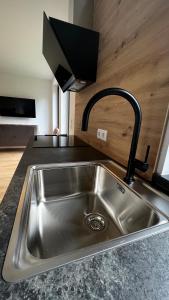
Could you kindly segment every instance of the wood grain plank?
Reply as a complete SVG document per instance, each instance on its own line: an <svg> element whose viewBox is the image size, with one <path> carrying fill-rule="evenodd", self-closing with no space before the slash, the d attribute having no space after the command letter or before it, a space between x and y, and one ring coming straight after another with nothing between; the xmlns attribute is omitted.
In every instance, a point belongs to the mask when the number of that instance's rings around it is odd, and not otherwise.
<svg viewBox="0 0 169 300"><path fill-rule="evenodd" d="M134 118L132 110L127 103L118 97L107 97L96 104L90 116L89 128L87 133L81 133L81 121L84 108L91 96L101 89L114 86L122 87L133 93L140 103L143 115L142 125L137 154L137 158L144 159L147 145L151 146L149 161L150 166L149 171L141 175L147 179L151 179L159 147L169 100L169 5L169 1L155 0L105 0L95 0L94 21L94 29L100 32L100 42L98 66L97 82L82 91L76 95L75 122L75 134L93 146L125 166L127 165L128 156L132 133ZM106 143L96 139L97 128L108 129L108 139Z"/></svg>

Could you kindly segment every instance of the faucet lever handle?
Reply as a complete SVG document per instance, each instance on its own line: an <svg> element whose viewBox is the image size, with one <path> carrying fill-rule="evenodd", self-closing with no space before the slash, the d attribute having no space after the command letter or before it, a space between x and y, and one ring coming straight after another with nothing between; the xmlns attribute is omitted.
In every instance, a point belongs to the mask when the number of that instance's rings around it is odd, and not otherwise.
<svg viewBox="0 0 169 300"><path fill-rule="evenodd" d="M145 158L144 163L147 163L148 158L150 150L150 145L148 145L147 148Z"/></svg>
<svg viewBox="0 0 169 300"><path fill-rule="evenodd" d="M137 159L135 159L135 168L143 172L146 172L148 170L149 166L149 164L147 162L150 150L150 145L148 145L147 148L144 162Z"/></svg>

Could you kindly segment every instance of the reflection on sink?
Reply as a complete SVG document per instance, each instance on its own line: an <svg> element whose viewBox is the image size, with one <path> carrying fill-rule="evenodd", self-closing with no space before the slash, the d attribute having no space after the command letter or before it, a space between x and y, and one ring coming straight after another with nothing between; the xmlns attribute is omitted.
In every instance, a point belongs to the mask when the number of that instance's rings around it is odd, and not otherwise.
<svg viewBox="0 0 169 300"><path fill-rule="evenodd" d="M40 258L48 258L103 241L108 240L158 224L160 221L158 214L135 194L130 190L125 188L104 168L98 165L74 166L45 170L35 170L34 174L33 195L30 209L28 231L28 248L31 254ZM104 224L102 229L97 228L92 229L86 220L92 214L96 216L92 221L99 225L99 220L97 220L97 215L102 216Z"/></svg>
<svg viewBox="0 0 169 300"><path fill-rule="evenodd" d="M76 163L36 166L29 169L27 178L25 183L26 187L22 194L11 239L6 258L3 273L4 278L9 281L16 281L55 267L68 262L97 252L106 248L107 242L113 246L113 241L116 241L116 246L121 243L122 237L127 236L130 238L131 234L156 225L167 223L167 221L164 217L120 180L101 163Z"/></svg>

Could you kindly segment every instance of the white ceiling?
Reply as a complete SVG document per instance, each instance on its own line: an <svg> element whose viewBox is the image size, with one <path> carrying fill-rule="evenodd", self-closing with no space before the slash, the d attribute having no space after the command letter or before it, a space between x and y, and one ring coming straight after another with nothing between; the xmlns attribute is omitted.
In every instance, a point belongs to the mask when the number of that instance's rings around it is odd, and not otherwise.
<svg viewBox="0 0 169 300"><path fill-rule="evenodd" d="M42 53L42 29L43 11L45 11L47 15L63 20L68 21L69 11L69 0L0 0L0 72L6 72L15 74L48 79L52 78L52 74Z"/></svg>

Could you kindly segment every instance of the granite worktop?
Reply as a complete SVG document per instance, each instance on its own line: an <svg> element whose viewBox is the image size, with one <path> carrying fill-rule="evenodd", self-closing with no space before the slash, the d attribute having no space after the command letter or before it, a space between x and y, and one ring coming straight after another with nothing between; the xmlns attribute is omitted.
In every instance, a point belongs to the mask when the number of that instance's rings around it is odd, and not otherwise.
<svg viewBox="0 0 169 300"><path fill-rule="evenodd" d="M142 240L136 241L115 249L110 249L98 254L66 265L33 277L15 284L11 284L4 281L1 274L0 283L0 299L20 300L27 299L35 300L54 299L107 299L123 299L127 300L156 299L162 300L169 299L169 232L167 231ZM97 160L107 158L102 154L91 147L65 148L51 149L43 148L33 148L29 145L25 152L10 184L0 208L0 268L2 269L5 256L10 236L23 183L28 165L43 163L50 163L80 161Z"/></svg>

